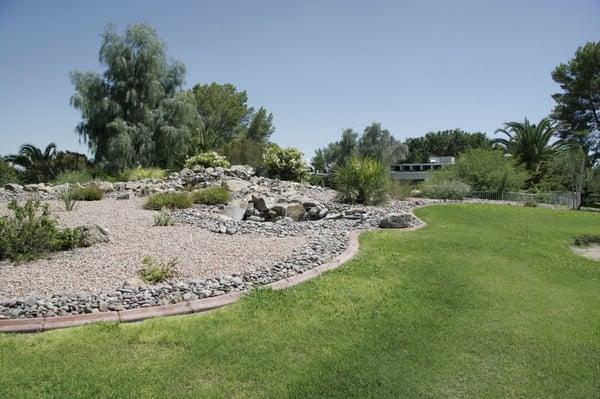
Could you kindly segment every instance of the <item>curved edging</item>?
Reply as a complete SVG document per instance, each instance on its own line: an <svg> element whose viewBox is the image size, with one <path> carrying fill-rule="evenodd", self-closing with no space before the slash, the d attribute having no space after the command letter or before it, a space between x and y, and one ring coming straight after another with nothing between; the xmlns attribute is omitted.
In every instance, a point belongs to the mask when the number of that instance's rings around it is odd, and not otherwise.
<svg viewBox="0 0 600 399"><path fill-rule="evenodd" d="M205 298L191 301L181 302L174 304L131 309L120 311L110 311L98 313L48 317L0 320L0 333L33 332L40 332L55 329L73 327L98 322L128 322L139 321L150 318L205 312L219 308L236 302L249 291L240 291L213 297ZM359 236L364 230L355 230L348 233L348 246L342 253L330 261L297 275L262 286L261 288L282 289L292 287L317 277L327 271L335 269L352 259L359 251ZM425 227L427 223L423 222L418 226L396 230L399 231L415 231Z"/></svg>

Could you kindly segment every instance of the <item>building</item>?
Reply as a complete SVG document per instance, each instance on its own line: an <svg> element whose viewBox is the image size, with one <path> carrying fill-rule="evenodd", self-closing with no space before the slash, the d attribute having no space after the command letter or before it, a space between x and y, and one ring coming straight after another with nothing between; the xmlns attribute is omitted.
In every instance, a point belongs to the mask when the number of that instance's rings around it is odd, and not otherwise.
<svg viewBox="0 0 600 399"><path fill-rule="evenodd" d="M427 163L413 163L393 165L391 167L391 175L395 180L419 182L417 181L423 181L429 178L432 172L447 166L455 164L455 158L446 156L440 157L430 156Z"/></svg>

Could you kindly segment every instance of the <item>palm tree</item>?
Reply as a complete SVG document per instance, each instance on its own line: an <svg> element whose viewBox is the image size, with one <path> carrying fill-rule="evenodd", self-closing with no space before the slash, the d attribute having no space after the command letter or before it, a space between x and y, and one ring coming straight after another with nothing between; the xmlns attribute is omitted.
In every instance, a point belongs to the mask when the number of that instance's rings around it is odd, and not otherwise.
<svg viewBox="0 0 600 399"><path fill-rule="evenodd" d="M556 128L552 120L548 118L544 118L537 124L532 124L526 117L523 122L508 122L504 124L504 128L496 130L495 134L500 133L506 135L508 138L499 138L492 141L503 147L505 151L513 156L516 160L525 165L528 170L535 174L539 173L542 165L554 152L562 147L563 143L558 141L550 145L551 138L556 134Z"/></svg>
<svg viewBox="0 0 600 399"><path fill-rule="evenodd" d="M31 144L25 144L20 147L18 154L6 156L5 160L10 162L15 165L25 169L25 179L32 182L46 181L54 177L52 162L56 155L56 151L57 147L55 143L50 143L43 151L39 148Z"/></svg>

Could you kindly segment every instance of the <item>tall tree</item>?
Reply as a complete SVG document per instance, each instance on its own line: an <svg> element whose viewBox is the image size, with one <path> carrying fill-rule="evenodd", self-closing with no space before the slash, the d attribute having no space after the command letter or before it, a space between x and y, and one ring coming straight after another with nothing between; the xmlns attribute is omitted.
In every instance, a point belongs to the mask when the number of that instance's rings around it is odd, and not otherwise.
<svg viewBox="0 0 600 399"><path fill-rule="evenodd" d="M370 158L382 161L384 165L388 166L395 163L398 163L406 159L408 152L408 146L395 139L387 129L383 129L380 123L374 123L366 127L358 143L358 151L361 156Z"/></svg>
<svg viewBox="0 0 600 399"><path fill-rule="evenodd" d="M577 50L574 57L568 63L559 65L552 73L552 79L560 85L562 92L552 96L556 103L555 107L551 116L560 122L559 129L559 136L566 141L576 142L584 146L585 150L595 159L600 158L600 42L589 42Z"/></svg>
<svg viewBox="0 0 600 399"><path fill-rule="evenodd" d="M170 167L182 160L187 151L186 145L190 131L197 117L192 104L187 96L179 92L184 79L185 67L181 62L167 62L165 43L159 38L155 29L145 24L129 25L122 36L118 34L114 25L109 24L104 31L99 52L99 61L107 67L103 75L93 72L71 72L71 79L75 87L75 93L71 99L71 104L82 112L82 122L76 127L80 137L87 142L96 162L110 170L119 170L133 165Z"/></svg>
<svg viewBox="0 0 600 399"><path fill-rule="evenodd" d="M272 122L273 118L271 113L267 114L267 110L262 107L260 107L258 111L252 116L252 120L249 126L246 134L248 138L257 142L266 142L274 131L274 127Z"/></svg>
<svg viewBox="0 0 600 399"><path fill-rule="evenodd" d="M538 174L543 163L547 161L562 144L562 142L550 143L556 131L553 121L548 118L544 118L537 124L532 124L526 117L523 122L508 122L504 124L504 128L496 130L496 133L504 134L507 138L498 138L493 141L503 147L505 151L513 156L517 161L521 163L532 173L536 175Z"/></svg>
<svg viewBox="0 0 600 399"><path fill-rule="evenodd" d="M204 151L218 147L231 141L234 137L244 134L253 112L252 108L247 105L247 95L245 91L238 91L233 84L219 84L214 82L210 84L196 85L191 90L196 110L201 119L202 125L194 134L193 140L195 144L194 152Z"/></svg>
<svg viewBox="0 0 600 399"><path fill-rule="evenodd" d="M315 171L324 173L332 171L337 166L343 164L346 160L355 155L358 155L358 134L352 129L347 128L343 130L341 139L339 141L328 144L325 148L317 150L315 157L310 161Z"/></svg>
<svg viewBox="0 0 600 399"><path fill-rule="evenodd" d="M417 163L427 162L429 156L449 156L458 157L460 154L472 149L481 148L491 148L491 142L484 133L479 132L473 133L467 132L460 129L451 129L442 131L432 132L428 132L425 136L416 138L409 138L406 142L409 148L409 153L407 159L408 162Z"/></svg>

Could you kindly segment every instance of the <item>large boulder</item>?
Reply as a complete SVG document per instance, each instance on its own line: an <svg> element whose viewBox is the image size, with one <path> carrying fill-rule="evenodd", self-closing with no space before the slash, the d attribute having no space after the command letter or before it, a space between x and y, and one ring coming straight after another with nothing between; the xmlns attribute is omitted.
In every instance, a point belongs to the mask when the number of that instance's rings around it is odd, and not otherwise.
<svg viewBox="0 0 600 399"><path fill-rule="evenodd" d="M380 228L405 228L417 226L421 223L415 216L409 213L398 213L389 215L380 220L379 225Z"/></svg>
<svg viewBox="0 0 600 399"><path fill-rule="evenodd" d="M87 225L78 227L77 229L81 235L81 239L80 244L83 247L88 247L100 243L106 243L110 241L108 233L105 229L97 225Z"/></svg>
<svg viewBox="0 0 600 399"><path fill-rule="evenodd" d="M290 217L292 220L297 221L304 219L305 214L305 210L303 206L300 204L292 204L287 207L286 212L286 216Z"/></svg>
<svg viewBox="0 0 600 399"><path fill-rule="evenodd" d="M234 200L227 204L223 211L223 214L231 218L232 220L239 221L243 220L247 210L248 206L248 202L244 200Z"/></svg>
<svg viewBox="0 0 600 399"><path fill-rule="evenodd" d="M257 196L253 194L251 198L253 203L254 203L254 208L260 211L261 212L265 212L269 210L272 206L272 201L270 198L261 196L261 197Z"/></svg>
<svg viewBox="0 0 600 399"><path fill-rule="evenodd" d="M249 192L250 183L249 182L245 180L235 179L225 180L226 185L227 185L231 192L235 193L240 192L243 194Z"/></svg>

